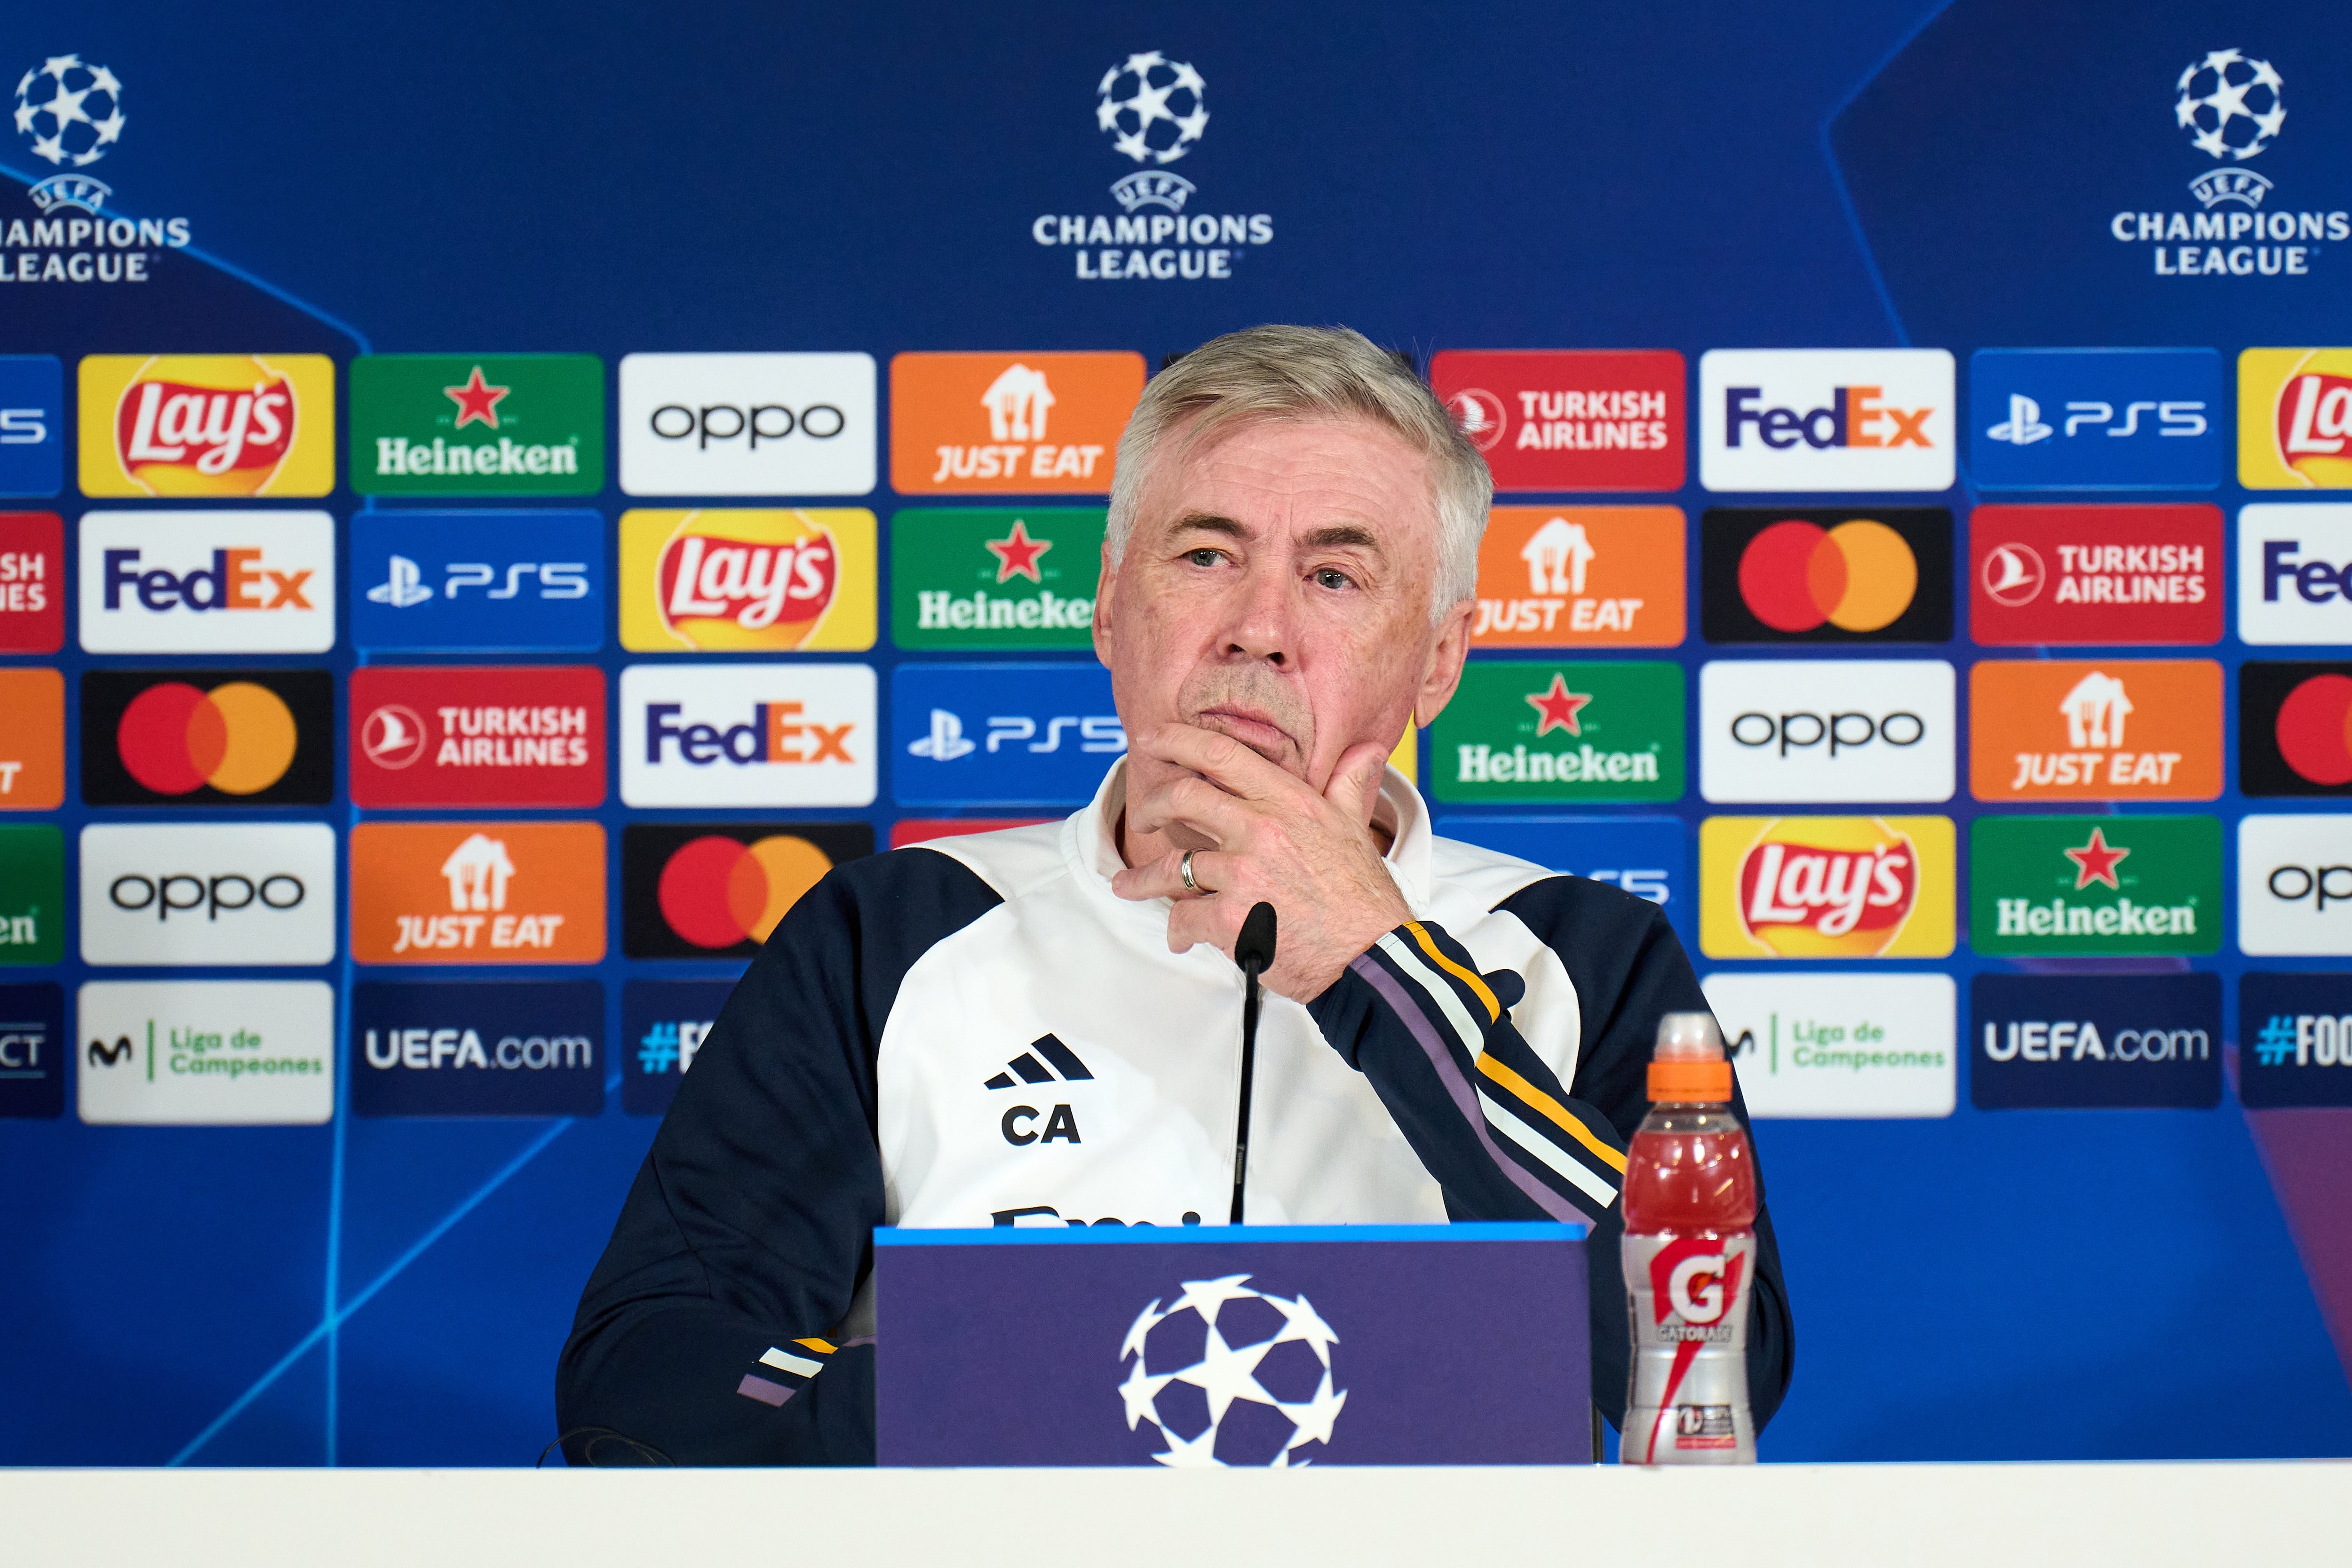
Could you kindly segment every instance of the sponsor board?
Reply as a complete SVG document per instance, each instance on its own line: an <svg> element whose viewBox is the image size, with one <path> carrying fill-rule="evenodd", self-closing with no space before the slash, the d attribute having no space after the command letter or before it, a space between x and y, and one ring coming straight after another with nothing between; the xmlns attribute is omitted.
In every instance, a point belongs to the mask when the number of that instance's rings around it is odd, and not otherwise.
<svg viewBox="0 0 2352 1568"><path fill-rule="evenodd" d="M350 485L362 495L469 497L594 495L604 484L604 373L601 361L592 354L509 354L486 356L362 355L351 362Z"/></svg>
<svg viewBox="0 0 2352 1568"><path fill-rule="evenodd" d="M2248 662L2239 667L2239 788L2247 796L2352 796L2352 662Z"/></svg>
<svg viewBox="0 0 2352 1568"><path fill-rule="evenodd" d="M1685 789L1685 674L1681 665L1664 661L1576 662L1479 660L1465 666L1459 689L1431 728L1433 794L1441 801L1526 803L1669 802L1679 799Z"/></svg>
<svg viewBox="0 0 2352 1568"><path fill-rule="evenodd" d="M1441 351L1428 364L1431 387L1488 463L1497 491L1675 490L1685 481L1685 361L1676 350L1649 351Z"/></svg>
<svg viewBox="0 0 2352 1568"><path fill-rule="evenodd" d="M1944 642L1953 636L1952 529L1950 512L1941 508L1873 509L1711 509L1703 514L1701 534L1701 623L1706 640L1717 643Z"/></svg>
<svg viewBox="0 0 2352 1568"><path fill-rule="evenodd" d="M1970 669L1970 791L1982 801L2095 800L2211 800L2221 790L2223 680L2221 665L2210 658L2176 660L1984 660Z"/></svg>
<svg viewBox="0 0 2352 1568"><path fill-rule="evenodd" d="M78 1110L83 1123L107 1125L318 1125L331 1121L334 1104L335 997L331 985L316 981L174 981L92 982L79 988L76 1010Z"/></svg>
<svg viewBox="0 0 2352 1568"><path fill-rule="evenodd" d="M1955 464L1955 367L1949 353L1935 349L1890 350L1714 350L1701 356L1700 374L1701 484L1712 491L1938 491L1951 488Z"/></svg>
<svg viewBox="0 0 2352 1568"><path fill-rule="evenodd" d="M605 952L605 835L596 822L506 822L360 823L351 834L352 957L358 963L411 964L582 964L598 963Z"/></svg>
<svg viewBox="0 0 2352 1568"><path fill-rule="evenodd" d="M67 1032L62 989L53 982L25 984L0 984L0 1120L51 1120L62 1115L71 1036Z"/></svg>
<svg viewBox="0 0 2352 1568"><path fill-rule="evenodd" d="M65 853L62 831L53 825L0 825L0 965L47 965L60 963L64 957Z"/></svg>
<svg viewBox="0 0 2352 1568"><path fill-rule="evenodd" d="M1675 647L1685 637L1684 513L1675 507L1493 508L1480 545L1476 616L1472 630L1474 645L1484 647Z"/></svg>
<svg viewBox="0 0 2352 1568"><path fill-rule="evenodd" d="M2352 956L2352 815L2258 815L2242 817L2238 826L2238 947L2242 953L2263 956Z"/></svg>
<svg viewBox="0 0 2352 1568"><path fill-rule="evenodd" d="M1644 816L1446 816L1434 820L1436 835L1519 858L1559 872L1608 883L1661 906L1684 941L1688 942L1695 913L1686 833L1678 817Z"/></svg>
<svg viewBox="0 0 2352 1568"><path fill-rule="evenodd" d="M1990 505L1975 508L1969 520L1969 630L1976 642L1997 646L2084 644L2211 644L2222 637L2222 517L2213 505Z"/></svg>
<svg viewBox="0 0 2352 1568"><path fill-rule="evenodd" d="M7 720L0 728L0 811L43 811L54 809L63 802L65 788L65 686L62 673L53 668L0 668L0 711Z"/></svg>
<svg viewBox="0 0 2352 1568"><path fill-rule="evenodd" d="M599 1115L604 1104L604 990L595 981L545 982L360 982L352 988L349 1064L350 1110L363 1117L543 1117Z"/></svg>
<svg viewBox="0 0 2352 1568"><path fill-rule="evenodd" d="M361 650L388 652L596 651L604 646L607 605L605 528L596 511L564 510L423 510L357 514L351 521L350 578L352 641Z"/></svg>
<svg viewBox="0 0 2352 1568"><path fill-rule="evenodd" d="M299 669L86 670L81 680L82 798L89 805L189 806L326 805L334 794L334 681L329 671Z"/></svg>
<svg viewBox="0 0 2352 1568"><path fill-rule="evenodd" d="M1972 355L1969 393L1971 480L1988 489L2211 489L2223 479L2226 466L2224 385L2221 356L2211 349L1980 349Z"/></svg>
<svg viewBox="0 0 2352 1568"><path fill-rule="evenodd" d="M2352 1106L2352 978L2341 973L2291 973L2248 972L2240 982L2237 1087L2241 1102L2250 1109Z"/></svg>
<svg viewBox="0 0 2352 1568"><path fill-rule="evenodd" d="M1938 973L1711 973L1702 984L1708 1005L1721 1025L1750 1118L1937 1118L1950 1115L1955 1108L1957 1074L1956 989L1952 977Z"/></svg>
<svg viewBox="0 0 2352 1568"><path fill-rule="evenodd" d="M1941 816L1710 816L1700 826L1701 948L1709 957L1749 959L1939 958L1950 954L1955 942L1955 841L1951 819Z"/></svg>
<svg viewBox="0 0 2352 1568"><path fill-rule="evenodd" d="M63 523L59 515L50 512L0 512L0 653L54 653L63 646L65 627L65 564Z"/></svg>
<svg viewBox="0 0 2352 1568"><path fill-rule="evenodd" d="M1036 825L1055 819L1035 817L974 817L971 818L902 818L893 823L889 836L889 847L895 849L943 838L999 831Z"/></svg>
<svg viewBox="0 0 2352 1568"><path fill-rule="evenodd" d="M1117 714L1108 670L1092 663L902 663L891 674L893 797L902 806L1079 805L1091 798L1111 764L1127 751L1128 739Z"/></svg>
<svg viewBox="0 0 2352 1568"><path fill-rule="evenodd" d="M336 643L334 520L324 511L188 510L163 512L91 511L79 523L79 644L92 653L323 653Z"/></svg>
<svg viewBox="0 0 2352 1568"><path fill-rule="evenodd" d="M286 966L324 964L336 957L336 846L334 830L325 824L306 822L96 825L82 828L79 839L80 956L86 963L117 965Z"/></svg>
<svg viewBox="0 0 2352 1568"><path fill-rule="evenodd" d="M2352 348L2249 348L2239 357L2238 475L2240 485L2252 489L2307 489L2352 488Z"/></svg>
<svg viewBox="0 0 2352 1568"><path fill-rule="evenodd" d="M1971 980L1970 1083L1972 1103L1979 1110L2140 1108L2210 1109L2221 1102L2223 1041L2221 978L2205 973L2045 976L1987 973Z"/></svg>
<svg viewBox="0 0 2352 1568"><path fill-rule="evenodd" d="M877 789L877 682L872 668L863 665L767 662L689 667L635 665L624 669L620 689L622 799L632 806L861 806L873 803Z"/></svg>
<svg viewBox="0 0 2352 1568"><path fill-rule="evenodd" d="M636 652L865 651L876 642L876 518L863 509L799 510L708 509L692 510L631 510L620 521L621 643Z"/></svg>
<svg viewBox="0 0 2352 1568"><path fill-rule="evenodd" d="M2243 642L2257 645L2340 645L2352 642L2352 505L2320 504L2254 504L2240 509L2238 534L2238 635Z"/></svg>
<svg viewBox="0 0 2352 1568"><path fill-rule="evenodd" d="M632 981L625 983L619 1049L623 1063L623 1105L626 1115L657 1117L667 1112L681 1081L719 1016L735 984L734 980Z"/></svg>
<svg viewBox="0 0 2352 1568"><path fill-rule="evenodd" d="M2221 921L2221 834L2214 816L1979 816L1970 830L1970 943L1978 952L1990 956L2203 955L2219 951Z"/></svg>
<svg viewBox="0 0 2352 1568"><path fill-rule="evenodd" d="M91 354L79 362L79 487L84 496L222 500L249 497L305 498L326 496L334 489L335 370L325 354L295 353L255 355Z"/></svg>
<svg viewBox="0 0 2352 1568"><path fill-rule="evenodd" d="M900 494L1000 493L1108 493L1118 436L1141 393L1146 373L1139 353L901 353L890 362L891 483Z"/></svg>
<svg viewBox="0 0 2352 1568"><path fill-rule="evenodd" d="M63 363L57 356L42 354L0 354L0 496L34 498L56 496L62 488L64 441Z"/></svg>
<svg viewBox="0 0 2352 1568"><path fill-rule="evenodd" d="M758 951L780 920L839 862L873 853L874 831L866 823L631 824L625 829L623 846L623 952L630 958L677 959L748 958Z"/></svg>
<svg viewBox="0 0 2352 1568"><path fill-rule="evenodd" d="M352 803L366 807L504 806L594 807L605 795L605 678L600 668L583 667L362 667L352 671L350 689L349 787Z"/></svg>
<svg viewBox="0 0 2352 1568"><path fill-rule="evenodd" d="M1089 649L1108 515L1102 508L941 509L901 509L891 518L892 641L901 648L925 651Z"/></svg>
<svg viewBox="0 0 2352 1568"><path fill-rule="evenodd" d="M1717 803L1937 802L1950 799L1956 786L1956 685L1953 666L1942 660L1712 660L1702 667L1700 685L1700 788L1703 798Z"/></svg>
<svg viewBox="0 0 2352 1568"><path fill-rule="evenodd" d="M618 374L620 488L630 496L852 496L867 494L876 485L877 426L875 360L864 353L636 353L622 357Z"/></svg>

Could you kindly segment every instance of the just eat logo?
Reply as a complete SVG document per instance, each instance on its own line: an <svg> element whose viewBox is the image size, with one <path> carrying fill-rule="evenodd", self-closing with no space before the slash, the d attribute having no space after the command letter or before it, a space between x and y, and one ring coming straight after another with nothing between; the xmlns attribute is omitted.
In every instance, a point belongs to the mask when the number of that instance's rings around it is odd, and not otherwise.
<svg viewBox="0 0 2352 1568"><path fill-rule="evenodd" d="M1701 360L1702 481L1708 489L1746 491L1939 490L1950 488L1954 474L1954 361L1942 350L1822 351L1718 350Z"/></svg>

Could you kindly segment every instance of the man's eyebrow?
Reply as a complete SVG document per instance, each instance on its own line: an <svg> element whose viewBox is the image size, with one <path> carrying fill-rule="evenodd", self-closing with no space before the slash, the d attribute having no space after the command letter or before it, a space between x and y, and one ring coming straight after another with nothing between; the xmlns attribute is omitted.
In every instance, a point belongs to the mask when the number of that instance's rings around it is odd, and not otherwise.
<svg viewBox="0 0 2352 1568"><path fill-rule="evenodd" d="M1369 529L1354 524L1335 524L1311 531L1304 536L1303 542L1309 549L1323 549L1347 546L1360 547L1381 554L1382 547L1380 539Z"/></svg>
<svg viewBox="0 0 2352 1568"><path fill-rule="evenodd" d="M1195 511L1178 516L1169 526L1171 535L1190 531L1206 531L1243 540L1251 538L1251 531L1237 521L1217 514Z"/></svg>

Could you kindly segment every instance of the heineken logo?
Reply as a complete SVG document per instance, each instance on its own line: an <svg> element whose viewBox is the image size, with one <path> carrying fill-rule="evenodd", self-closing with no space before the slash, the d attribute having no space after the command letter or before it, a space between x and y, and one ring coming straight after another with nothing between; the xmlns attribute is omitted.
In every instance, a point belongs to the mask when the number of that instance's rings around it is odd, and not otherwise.
<svg viewBox="0 0 2352 1568"><path fill-rule="evenodd" d="M2219 949L2221 901L2221 831L2214 817L2116 816L2087 825L2080 816L1980 817L1971 827L1972 942L1987 954L2113 955L2211 953Z"/></svg>
<svg viewBox="0 0 2352 1568"><path fill-rule="evenodd" d="M601 491L604 478L604 371L593 355L526 354L476 358L415 355L361 356L351 364L351 469L352 487L362 494L454 496L583 495Z"/></svg>
<svg viewBox="0 0 2352 1568"><path fill-rule="evenodd" d="M1107 515L1100 507L1008 510L912 509L897 513L892 523L893 638L903 647L928 649L1083 649L1090 647L1097 580Z"/></svg>
<svg viewBox="0 0 2352 1568"><path fill-rule="evenodd" d="M1680 665L1659 662L1592 663L1568 665L1478 661L1465 668L1461 689L1433 727L1433 787L1439 798L1451 801L1673 801L1683 794L1685 769L1683 731L1684 675Z"/></svg>

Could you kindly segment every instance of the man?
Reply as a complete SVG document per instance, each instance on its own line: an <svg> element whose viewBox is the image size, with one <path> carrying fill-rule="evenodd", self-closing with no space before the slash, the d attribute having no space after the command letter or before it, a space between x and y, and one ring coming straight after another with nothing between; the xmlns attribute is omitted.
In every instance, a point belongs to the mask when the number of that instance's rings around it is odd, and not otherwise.
<svg viewBox="0 0 2352 1568"><path fill-rule="evenodd" d="M780 922L696 1057L585 1293L559 1370L559 1413L573 1462L870 1463L873 1459L871 1227L1220 1223L1230 1204L1242 978L1229 958L1244 915L1260 900L1277 910L1280 940L1259 1037L1246 1215L1255 1224L1591 1220L1593 1389L1613 1421L1622 1410L1628 1348L1616 1199L1658 1016L1706 1005L1660 910L1621 890L1433 837L1420 797L1383 760L1409 722L1429 723L1453 695L1465 659L1490 481L1483 462L1411 370L1348 331L1268 326L1213 341L1151 381L1120 442L1094 632L1131 746L1088 806L1061 824L933 842L839 867ZM1769 1219L1761 1218L1748 1370L1759 1426L1777 1406L1790 1373L1791 1328Z"/></svg>

